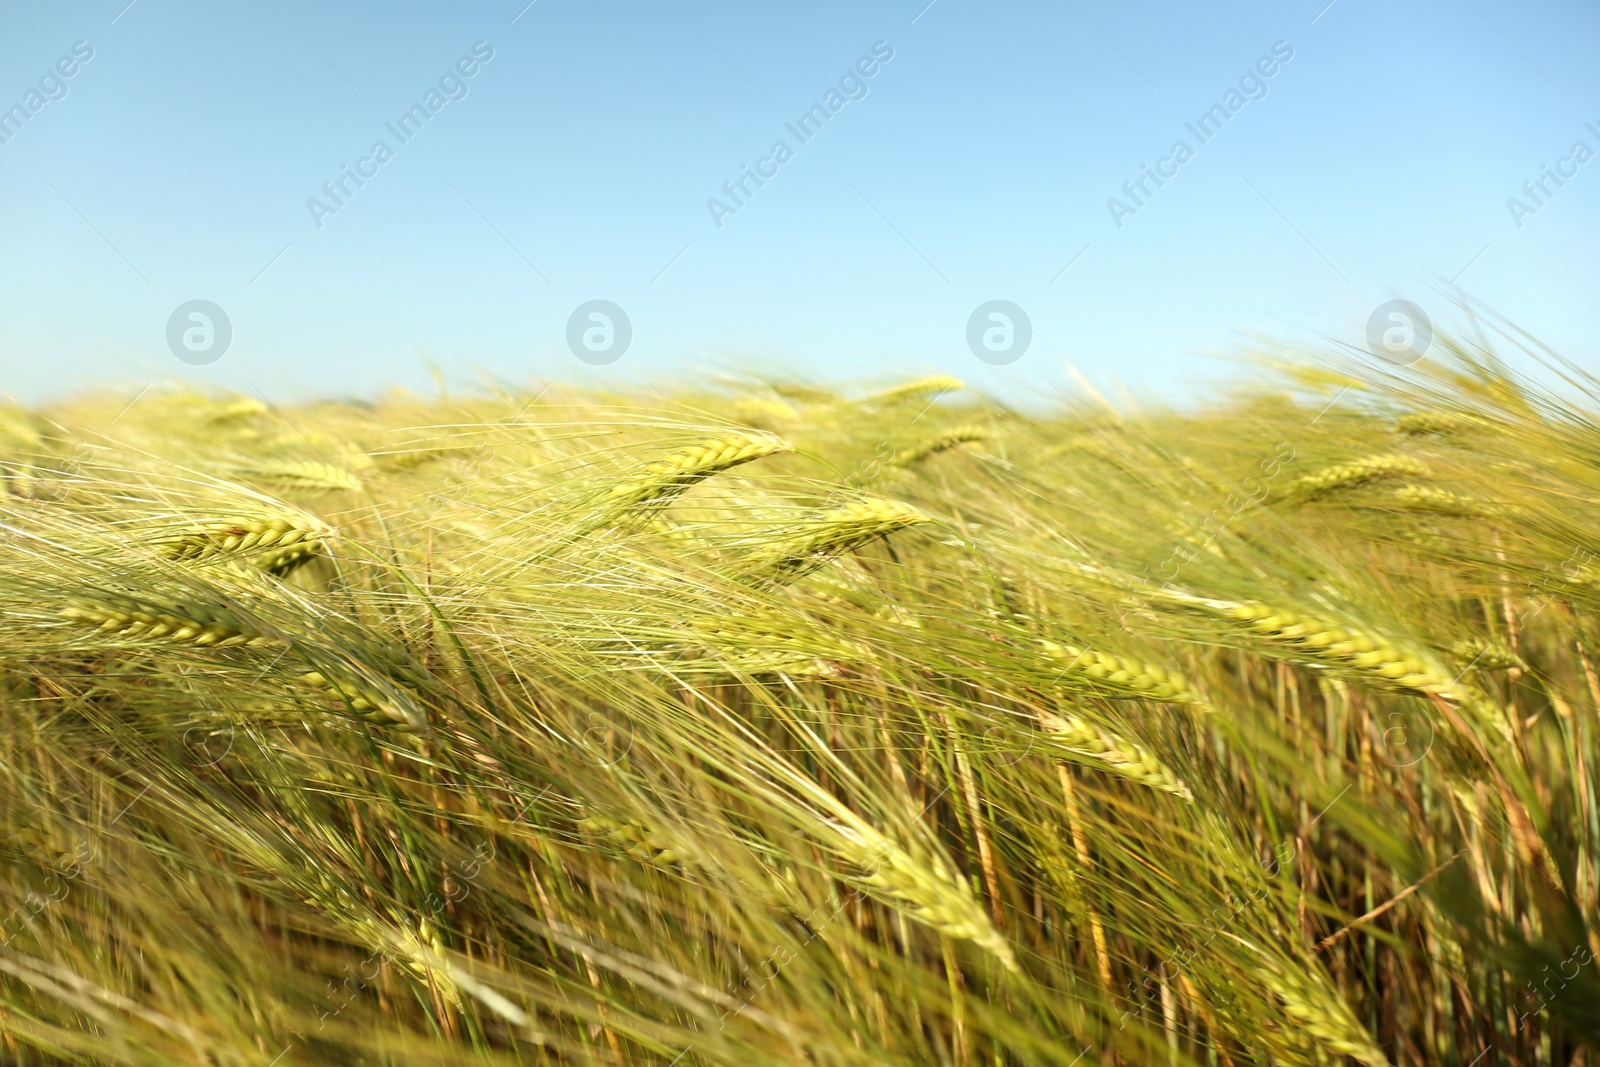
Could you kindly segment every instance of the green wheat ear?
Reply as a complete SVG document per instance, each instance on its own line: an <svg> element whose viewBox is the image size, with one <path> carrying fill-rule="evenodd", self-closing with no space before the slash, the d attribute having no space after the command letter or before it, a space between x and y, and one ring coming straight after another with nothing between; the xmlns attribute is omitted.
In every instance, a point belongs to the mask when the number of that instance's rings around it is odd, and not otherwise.
<svg viewBox="0 0 1600 1067"><path fill-rule="evenodd" d="M1475 430L1492 429L1494 423L1473 414L1443 411L1409 413L1398 417L1394 427L1396 433L1409 436L1459 436Z"/></svg>
<svg viewBox="0 0 1600 1067"><path fill-rule="evenodd" d="M1170 793L1189 801L1194 800L1191 790L1176 774L1145 748L1136 742L1100 728L1074 714L1041 712L1040 720L1045 730L1045 741L1061 749L1079 763L1129 779L1154 790Z"/></svg>
<svg viewBox="0 0 1600 1067"><path fill-rule="evenodd" d="M647 465L638 473L612 486L600 501L594 513L564 539L563 543L609 527L625 526L651 528L657 526L663 510L691 487L721 472L764 457L794 451L791 444L775 435L759 432L732 432L677 451Z"/></svg>
<svg viewBox="0 0 1600 1067"><path fill-rule="evenodd" d="M879 498L871 498L851 503L816 516L802 531L758 552L739 579L743 583L756 586L789 584L819 568L829 561L879 538L910 527L933 522L932 517L907 504Z"/></svg>
<svg viewBox="0 0 1600 1067"><path fill-rule="evenodd" d="M221 647L265 644L272 640L226 612L180 604L166 610L124 597L108 597L102 600L75 599L60 611L61 617L96 628L103 636L190 645L196 647Z"/></svg>
<svg viewBox="0 0 1600 1067"><path fill-rule="evenodd" d="M1268 951L1256 948L1237 936L1229 934L1230 938L1244 946L1254 957L1251 968L1262 983L1279 1001L1285 1014L1302 1028L1317 1045L1370 1067L1389 1067L1389 1060L1376 1045L1336 990L1329 984L1319 968L1284 961Z"/></svg>
<svg viewBox="0 0 1600 1067"><path fill-rule="evenodd" d="M993 433L983 427L972 425L963 425L923 440L891 459L891 465L901 467L914 465L940 453L956 448L964 444L993 439Z"/></svg>
<svg viewBox="0 0 1600 1067"><path fill-rule="evenodd" d="M596 814L588 816L576 825L583 833L599 840L644 864L660 867L669 867L678 863L680 856L674 844L642 824L630 819L615 819Z"/></svg>
<svg viewBox="0 0 1600 1067"><path fill-rule="evenodd" d="M382 693L363 682L355 680L331 679L321 672L313 671L299 676L294 682L329 694L337 700L339 707L353 712L370 723L414 729L421 724L421 716L414 706L415 692L400 686L402 693L413 700L413 706L409 707Z"/></svg>
<svg viewBox="0 0 1600 1067"><path fill-rule="evenodd" d="M265 519L217 523L165 543L159 553L169 559L200 562L244 558L260 569L281 577L287 575L322 552L332 531L322 523L304 516L276 516Z"/></svg>
<svg viewBox="0 0 1600 1067"><path fill-rule="evenodd" d="M1293 481L1284 488L1282 496L1287 499L1303 501L1316 500L1342 490L1358 487L1383 478L1407 476L1417 477L1427 474L1427 468L1414 458L1405 455L1389 453L1371 455L1344 463L1333 465Z"/></svg>
<svg viewBox="0 0 1600 1067"><path fill-rule="evenodd" d="M1465 670L1482 672L1516 670L1527 671L1530 667L1515 650L1497 642L1478 640L1463 640L1455 643L1451 649L1451 658Z"/></svg>
<svg viewBox="0 0 1600 1067"><path fill-rule="evenodd" d="M911 381L879 392L867 398L865 402L879 405L904 402L939 396L946 393L965 389L965 383L959 379L946 375L936 375Z"/></svg>
<svg viewBox="0 0 1600 1067"><path fill-rule="evenodd" d="M725 435L681 450L650 464L638 475L614 485L606 496L605 504L611 511L624 511L640 508L658 508L666 505L694 485L713 475L739 465L775 454L793 451L793 445L771 434L738 432Z"/></svg>
<svg viewBox="0 0 1600 1067"><path fill-rule="evenodd" d="M932 853L917 855L897 844L858 818L851 825L829 824L836 835L833 848L854 865L867 872L850 879L878 898L904 911L910 917L951 938L970 941L994 955L1011 973L1019 973L1011 945L993 924L964 880L953 875L943 861Z"/></svg>
<svg viewBox="0 0 1600 1067"><path fill-rule="evenodd" d="M349 470L332 464L316 461L293 461L246 466L241 472L265 483L289 489L307 492L358 491L363 487L360 479Z"/></svg>
<svg viewBox="0 0 1600 1067"><path fill-rule="evenodd" d="M1447 490L1408 484L1394 491L1394 500L1402 509L1463 518L1511 518L1526 517L1526 510L1514 505L1494 504Z"/></svg>
<svg viewBox="0 0 1600 1067"><path fill-rule="evenodd" d="M1055 673L1054 682L1064 688L1092 693L1104 697L1127 699L1143 699L1204 707L1203 701L1176 671L1109 653L1041 639L1039 644Z"/></svg>

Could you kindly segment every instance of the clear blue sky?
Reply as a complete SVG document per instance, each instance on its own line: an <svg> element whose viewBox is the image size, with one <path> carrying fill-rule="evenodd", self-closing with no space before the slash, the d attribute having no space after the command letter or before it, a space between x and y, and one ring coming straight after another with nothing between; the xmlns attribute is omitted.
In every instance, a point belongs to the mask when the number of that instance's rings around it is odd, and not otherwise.
<svg viewBox="0 0 1600 1067"><path fill-rule="evenodd" d="M1174 395L1237 369L1207 358L1249 332L1358 338L1373 307L1398 296L1445 316L1450 279L1581 363L1600 368L1595 313L1600 267L1600 159L1577 164L1574 141L1600 152L1599 15L1591 5L1520 0L1351 0L1205 5L1084 0L979 4L966 0L783 4L677 0L315 4L308 0L134 1L5 4L0 42L0 108L22 105L0 145L0 391L35 399L91 385L179 377L272 394L361 392L426 381L422 352L450 373L648 383L720 366L793 367L824 378L937 368L1004 391L1045 389L1070 362L1095 381ZM191 368L167 350L167 318L190 299L215 301L232 321L232 346L218 363ZM1032 319L1031 349L1006 367L979 362L965 340L968 316L990 299L1012 300ZM591 368L568 351L567 319L596 297L623 307L634 337L621 360ZM843 105L806 144L787 129L881 43L893 56L844 81ZM388 129L464 58L423 129L406 143ZM1148 165L1177 173L1117 220L1106 204ZM1577 171L1518 220L1506 204L1547 166ZM1204 145L1187 127L1244 79L1240 109ZM756 165L778 172L731 214L706 202ZM318 219L306 202L357 165L377 173ZM381 165L369 155L381 139L394 155ZM1194 153L1180 166L1170 154L1179 139ZM769 158L781 139L793 158Z"/></svg>

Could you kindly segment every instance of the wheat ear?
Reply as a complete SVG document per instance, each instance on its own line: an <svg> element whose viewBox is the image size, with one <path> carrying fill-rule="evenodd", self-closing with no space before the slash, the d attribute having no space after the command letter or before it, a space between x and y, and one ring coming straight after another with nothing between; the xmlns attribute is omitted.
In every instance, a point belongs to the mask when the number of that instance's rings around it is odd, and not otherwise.
<svg viewBox="0 0 1600 1067"><path fill-rule="evenodd" d="M1188 786L1144 747L1133 741L1102 729L1075 715L1041 712L1040 717L1047 741L1071 754L1076 762L1124 777L1155 790L1170 793L1192 802L1193 796Z"/></svg>
<svg viewBox="0 0 1600 1067"><path fill-rule="evenodd" d="M770 434L737 432L725 435L679 451L650 464L638 475L612 486L605 501L609 509L623 511L641 507L654 508L667 504L695 484L717 473L757 459L794 450L788 442Z"/></svg>
<svg viewBox="0 0 1600 1067"><path fill-rule="evenodd" d="M1389 1061L1338 994L1322 979L1248 945L1261 961L1251 968L1261 982L1281 1003L1286 1014L1303 1028L1305 1035L1320 1047L1341 1056L1346 1056L1370 1067L1389 1067Z"/></svg>
<svg viewBox="0 0 1600 1067"><path fill-rule="evenodd" d="M1055 682L1066 688L1090 692L1102 696L1127 699L1145 699L1179 704L1202 705L1202 700L1178 673L1155 665L1143 663L1103 651L1092 650L1041 639L1040 647L1056 669Z"/></svg>
<svg viewBox="0 0 1600 1067"><path fill-rule="evenodd" d="M381 469L392 471L409 471L427 463L455 455L469 453L475 450L474 445L422 445L417 447L365 452L368 459Z"/></svg>
<svg viewBox="0 0 1600 1067"><path fill-rule="evenodd" d="M1451 648L1451 657L1460 664L1463 670L1490 671L1520 670L1526 672L1529 667L1516 651L1505 645L1497 642L1476 640L1457 641Z"/></svg>
<svg viewBox="0 0 1600 1067"><path fill-rule="evenodd" d="M321 672L313 671L299 676L295 681L316 689L329 691L338 696L346 707L368 722L416 727L419 723L419 714L367 685L354 680L330 679ZM415 696L408 690L403 690L410 696Z"/></svg>
<svg viewBox="0 0 1600 1067"><path fill-rule="evenodd" d="M1471 414L1441 411L1412 413L1400 416L1396 421L1395 432L1409 436L1434 435L1439 436L1456 436L1475 429L1491 428L1493 424L1488 420Z"/></svg>
<svg viewBox="0 0 1600 1067"><path fill-rule="evenodd" d="M874 895L906 912L909 916L954 939L969 940L991 953L1013 974L1018 970L1011 946L994 925L965 882L953 876L937 855L915 856L860 820L853 825L830 824L837 834L839 849L845 858L868 873L851 879Z"/></svg>
<svg viewBox="0 0 1600 1067"><path fill-rule="evenodd" d="M132 639L157 640L200 647L222 647L268 644L272 639L257 632L244 623L221 612L180 604L170 610L149 610L149 606L131 598L109 597L102 601L74 600L59 613L62 617L97 628L102 634Z"/></svg>
<svg viewBox="0 0 1600 1067"><path fill-rule="evenodd" d="M1510 728L1504 717L1492 709L1483 693L1460 682L1422 650L1398 648L1397 643L1353 627L1343 626L1313 615L1285 611L1257 602L1216 601L1167 593L1167 598L1236 624L1258 642L1260 654L1271 656L1273 649L1281 649L1305 663L1326 668L1382 688L1427 698L1438 697L1469 710L1480 722L1510 740Z"/></svg>
<svg viewBox="0 0 1600 1067"><path fill-rule="evenodd" d="M966 383L949 375L936 375L911 381L879 392L869 397L867 402L877 404L886 404L910 401L932 396L936 397L945 393L964 389Z"/></svg>
<svg viewBox="0 0 1600 1067"><path fill-rule="evenodd" d="M319 461L293 461L247 467L243 472L264 482L290 489L308 492L320 492L344 490L359 491L363 486L355 474L345 468Z"/></svg>
<svg viewBox="0 0 1600 1067"><path fill-rule="evenodd" d="M199 561L247 555L251 563L263 570L279 576L285 576L324 550L324 540L331 532L326 526L304 517L273 517L261 520L215 524L167 543L160 552L164 557L177 560Z"/></svg>
<svg viewBox="0 0 1600 1067"><path fill-rule="evenodd" d="M983 427L965 424L923 440L901 453L897 454L891 462L895 467L907 467L921 462L933 456L968 443L992 439L993 434Z"/></svg>
<svg viewBox="0 0 1600 1067"><path fill-rule="evenodd" d="M1426 468L1418 461L1408 456L1397 454L1378 454L1327 467L1289 483L1282 492L1285 498L1304 501L1317 499L1345 489L1357 487L1385 477L1421 476L1427 473Z"/></svg>
<svg viewBox="0 0 1600 1067"><path fill-rule="evenodd" d="M906 504L878 498L869 498L823 513L803 532L760 552L739 580L747 584L789 584L822 566L828 561L879 538L909 527L934 521L931 517Z"/></svg>
<svg viewBox="0 0 1600 1067"><path fill-rule="evenodd" d="M594 814L578 822L579 829L620 849L631 857L649 865L664 867L676 864L680 857L672 844L642 825L632 820L622 821Z"/></svg>
<svg viewBox="0 0 1600 1067"><path fill-rule="evenodd" d="M799 676L837 676L836 662L866 662L872 658L869 649L854 642L825 638L812 633L798 632L791 626L775 620L737 616L701 616L688 619L686 626L702 644L715 654L711 663L719 673L735 672L754 676L781 673ZM674 664L674 670L695 668L699 661L688 661L683 664Z"/></svg>
<svg viewBox="0 0 1600 1067"><path fill-rule="evenodd" d="M217 404L206 413L206 421L212 424L220 424L247 419L266 412L269 408L260 401L249 397L243 397L235 400Z"/></svg>
<svg viewBox="0 0 1600 1067"><path fill-rule="evenodd" d="M1527 514L1524 510L1515 506L1490 503L1442 489L1412 485L1408 485L1395 490L1394 499L1403 509L1429 512L1443 515L1466 518L1513 518Z"/></svg>

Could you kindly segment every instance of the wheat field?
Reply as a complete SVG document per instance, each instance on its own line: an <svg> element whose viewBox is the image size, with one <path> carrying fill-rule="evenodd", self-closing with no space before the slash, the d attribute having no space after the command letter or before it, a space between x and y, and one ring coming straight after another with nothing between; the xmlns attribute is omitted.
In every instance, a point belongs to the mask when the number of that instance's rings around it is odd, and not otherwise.
<svg viewBox="0 0 1600 1067"><path fill-rule="evenodd" d="M942 377L855 387L754 380L691 383L661 392L489 384L464 392L286 404L158 386L0 412L0 846L0 1059L21 1064L727 1064L904 1065L1580 1063L1600 1038L1598 736L1600 729L1600 384L1546 357L1532 379L1508 369L1542 354L1513 335L1449 341L1409 370L1262 351L1248 384L1181 410L1081 393L1017 407Z"/></svg>

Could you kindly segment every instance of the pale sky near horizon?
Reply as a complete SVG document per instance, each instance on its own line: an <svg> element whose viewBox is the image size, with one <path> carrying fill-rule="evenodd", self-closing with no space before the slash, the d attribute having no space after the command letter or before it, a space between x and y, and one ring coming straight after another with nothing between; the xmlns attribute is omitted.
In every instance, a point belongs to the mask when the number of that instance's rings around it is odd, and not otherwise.
<svg viewBox="0 0 1600 1067"><path fill-rule="evenodd" d="M761 5L665 0L316 6L306 0L249 0L226 6L171 0L5 4L0 39L0 391L25 400L176 377L270 395L372 393L391 385L427 386L426 357L455 378L591 380L637 386L709 371L793 371L827 379L939 370L1006 393L1047 392L1072 364L1093 381L1179 398L1240 368L1217 357L1249 334L1362 341L1373 309L1395 297L1413 301L1447 328L1454 287L1518 323L1579 364L1600 371L1593 296L1600 273L1600 77L1590 55L1600 39L1600 11L1571 3L1434 0L1399 6L1349 0L1209 6L1081 0L979 4L967 0ZM1022 309L1032 340L1013 362L978 358L968 326L979 306L998 299ZM224 355L201 365L215 334L168 335L174 312L195 299L220 307L232 336ZM623 309L627 350L580 359L571 344L615 345L618 323L573 315L595 299Z"/></svg>

